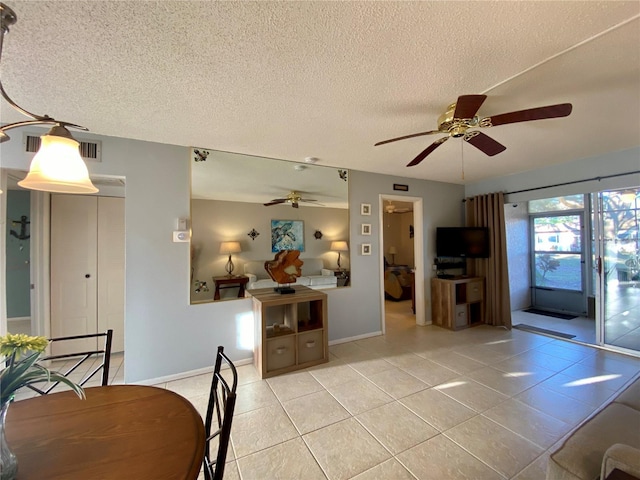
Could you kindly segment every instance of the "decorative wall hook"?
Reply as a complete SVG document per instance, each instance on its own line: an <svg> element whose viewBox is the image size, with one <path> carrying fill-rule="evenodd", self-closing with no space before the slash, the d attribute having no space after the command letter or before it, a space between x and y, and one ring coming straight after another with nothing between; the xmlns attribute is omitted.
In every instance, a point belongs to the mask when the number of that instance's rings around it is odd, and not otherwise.
<svg viewBox="0 0 640 480"><path fill-rule="evenodd" d="M20 221L14 220L11 222L13 226L17 225L21 226L19 235L15 230L10 230L10 235L14 236L20 240L25 240L30 238L30 235L26 233L27 226L31 223L27 220L27 216L23 215Z"/></svg>
<svg viewBox="0 0 640 480"><path fill-rule="evenodd" d="M206 161L208 156L211 152L207 150L194 149L193 151L194 155L194 161L197 162L202 162Z"/></svg>
<svg viewBox="0 0 640 480"><path fill-rule="evenodd" d="M252 229L248 234L249 238L250 236L252 240L255 240L257 236L261 235L254 229Z"/></svg>
<svg viewBox="0 0 640 480"><path fill-rule="evenodd" d="M345 181L347 181L347 172L349 171L340 169L339 171L338 169L339 178Z"/></svg>
<svg viewBox="0 0 640 480"><path fill-rule="evenodd" d="M314 234L314 237L317 239L321 239L323 235L321 231L320 230L316 230Z"/></svg>

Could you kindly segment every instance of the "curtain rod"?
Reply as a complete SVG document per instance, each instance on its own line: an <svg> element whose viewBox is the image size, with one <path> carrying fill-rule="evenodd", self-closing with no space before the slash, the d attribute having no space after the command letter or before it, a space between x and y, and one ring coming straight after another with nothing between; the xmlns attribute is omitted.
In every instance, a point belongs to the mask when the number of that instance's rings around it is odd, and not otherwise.
<svg viewBox="0 0 640 480"><path fill-rule="evenodd" d="M561 183L538 187L536 187L509 192L504 192L504 195L507 195L532 191L543 190L543 189L552 188L560 186L564 186L574 184L591 181L600 181L604 179L612 178L616 177L636 174L640 173L640 169L635 171L632 171L623 173L594 177L587 179L570 181ZM462 202L466 202L467 199L463 199ZM470 200L474 200L471 197Z"/></svg>
<svg viewBox="0 0 640 480"><path fill-rule="evenodd" d="M636 174L640 173L640 170L636 170L636 171L600 176L590 178L581 180L577 180L566 182L545 186L540 187L536 187L509 192L503 193L506 195L526 192L539 190L580 183L591 181L600 181L604 179L612 178L616 177Z"/></svg>

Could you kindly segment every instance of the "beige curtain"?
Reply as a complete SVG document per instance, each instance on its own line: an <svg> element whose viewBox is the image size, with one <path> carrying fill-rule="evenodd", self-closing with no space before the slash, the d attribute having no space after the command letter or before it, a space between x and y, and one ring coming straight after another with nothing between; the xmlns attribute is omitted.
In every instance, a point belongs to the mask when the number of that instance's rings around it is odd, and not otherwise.
<svg viewBox="0 0 640 480"><path fill-rule="evenodd" d="M507 256L506 231L504 209L504 193L493 193L467 198L465 203L466 217L466 226L473 227L489 227L490 257L486 258L468 260L468 273L485 278L486 291L485 312L485 322L490 325L511 327L511 314L509 282Z"/></svg>

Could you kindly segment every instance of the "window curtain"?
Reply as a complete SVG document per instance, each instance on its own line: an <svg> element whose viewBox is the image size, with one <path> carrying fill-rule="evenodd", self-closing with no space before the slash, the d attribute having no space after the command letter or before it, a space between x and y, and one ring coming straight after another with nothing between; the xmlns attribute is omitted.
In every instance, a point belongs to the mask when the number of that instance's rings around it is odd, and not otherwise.
<svg viewBox="0 0 640 480"><path fill-rule="evenodd" d="M511 312L507 253L506 230L504 208L504 193L492 193L468 198L465 203L466 226L473 227L489 227L490 258L468 259L468 270L471 275L484 277L486 290L485 299L485 323L496 326L504 326L511 329Z"/></svg>

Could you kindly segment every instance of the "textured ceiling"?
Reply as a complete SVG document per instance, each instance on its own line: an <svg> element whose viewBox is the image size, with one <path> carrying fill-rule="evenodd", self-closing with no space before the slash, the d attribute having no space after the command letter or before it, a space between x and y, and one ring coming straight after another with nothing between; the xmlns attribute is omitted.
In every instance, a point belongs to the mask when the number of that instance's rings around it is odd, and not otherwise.
<svg viewBox="0 0 640 480"><path fill-rule="evenodd" d="M99 134L300 161L309 156L320 158L320 164L374 172L458 183L467 183L640 145L640 1L461 2L219 2L5 1L18 14L18 22L6 37L2 62L2 78L6 91L27 110L83 125ZM417 167L404 166L438 136L420 137L374 148L376 141L437 128L436 119L459 94L485 93L489 96L479 112L483 116L568 101L575 105L571 117L497 127L484 131L507 147L505 152L490 158L459 139L451 139ZM23 120L3 102L0 112L2 122Z"/></svg>

